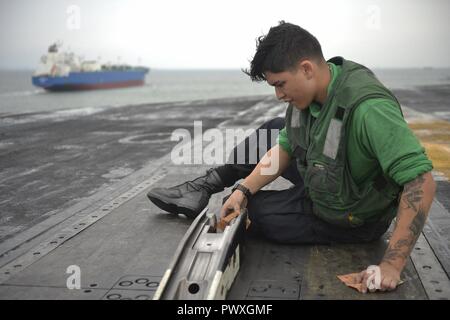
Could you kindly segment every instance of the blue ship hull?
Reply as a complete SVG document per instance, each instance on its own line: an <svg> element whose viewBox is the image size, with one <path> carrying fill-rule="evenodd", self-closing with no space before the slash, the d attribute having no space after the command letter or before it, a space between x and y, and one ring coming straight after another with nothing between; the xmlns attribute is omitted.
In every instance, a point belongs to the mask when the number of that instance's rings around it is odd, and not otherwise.
<svg viewBox="0 0 450 320"><path fill-rule="evenodd" d="M117 88L141 85L145 84L145 75L148 73L149 69L145 68L134 68L127 70L115 70L86 72L71 72L66 76L52 76L48 75L38 76L33 76L32 81L33 85L52 91L88 90L93 89Z"/></svg>

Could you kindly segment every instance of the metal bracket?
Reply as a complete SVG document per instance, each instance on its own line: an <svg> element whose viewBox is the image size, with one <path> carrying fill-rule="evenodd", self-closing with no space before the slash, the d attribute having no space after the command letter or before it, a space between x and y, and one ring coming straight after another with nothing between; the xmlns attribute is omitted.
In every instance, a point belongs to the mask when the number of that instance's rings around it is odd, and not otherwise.
<svg viewBox="0 0 450 320"><path fill-rule="evenodd" d="M207 215L207 207L194 221L180 243L172 261L165 273L153 298L155 300L171 299L196 300L205 299L209 300L216 299L224 299L236 276L240 266L240 245L242 244L245 232L247 216L248 211L244 210L226 226L222 233L215 229L215 215Z"/></svg>

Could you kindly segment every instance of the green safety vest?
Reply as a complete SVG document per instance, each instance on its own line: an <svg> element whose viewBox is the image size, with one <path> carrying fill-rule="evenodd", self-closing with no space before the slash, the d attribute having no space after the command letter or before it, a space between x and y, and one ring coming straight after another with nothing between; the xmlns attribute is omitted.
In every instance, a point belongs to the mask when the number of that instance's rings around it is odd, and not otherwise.
<svg viewBox="0 0 450 320"><path fill-rule="evenodd" d="M346 227L357 227L369 222L375 222L384 219L392 220L397 211L399 194L402 189L393 180L383 174L371 181L365 181L360 185L356 184L350 173L347 155L347 147L349 131L353 112L364 100L376 98L391 99L400 109L400 104L392 93L378 81L372 72L362 65L346 60L341 57L335 57L328 61L341 66L341 72L337 79L333 89L322 108L316 120L310 113L309 108L302 111L289 104L286 114L286 129L287 135L293 155L296 159L297 167L304 181L307 193L312 202L312 210L315 215L330 223Z"/></svg>

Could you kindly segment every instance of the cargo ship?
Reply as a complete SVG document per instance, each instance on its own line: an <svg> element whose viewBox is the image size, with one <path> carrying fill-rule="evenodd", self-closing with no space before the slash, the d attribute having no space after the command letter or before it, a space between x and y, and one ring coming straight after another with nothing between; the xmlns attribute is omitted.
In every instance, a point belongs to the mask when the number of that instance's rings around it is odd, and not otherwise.
<svg viewBox="0 0 450 320"><path fill-rule="evenodd" d="M145 78L150 69L142 66L131 66L123 64L102 64L98 61L83 61L83 59L70 52L60 52L61 43L54 43L48 49L47 54L42 56L38 67L32 77L32 83L36 86L51 91L61 91L84 90L114 88L118 88L143 85L145 82Z"/></svg>

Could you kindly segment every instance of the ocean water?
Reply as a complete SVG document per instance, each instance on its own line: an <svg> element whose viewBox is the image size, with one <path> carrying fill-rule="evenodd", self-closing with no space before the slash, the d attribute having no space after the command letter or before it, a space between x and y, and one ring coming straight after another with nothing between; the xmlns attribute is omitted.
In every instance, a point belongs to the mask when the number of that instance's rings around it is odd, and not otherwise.
<svg viewBox="0 0 450 320"><path fill-rule="evenodd" d="M71 92L50 92L34 87L31 83L32 71L10 71L2 70L0 74L0 115L5 115L54 111L71 109L88 110L94 108L108 108L120 106L148 103L201 100L209 99L274 94L274 89L265 83L254 83L241 70L177 70L152 70L148 73L145 86L127 88ZM407 89L425 85L450 84L450 69L422 68L424 69L375 69L374 71L381 81L393 89Z"/></svg>

